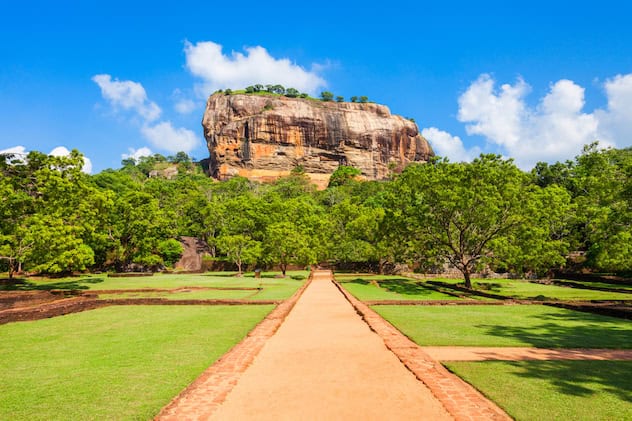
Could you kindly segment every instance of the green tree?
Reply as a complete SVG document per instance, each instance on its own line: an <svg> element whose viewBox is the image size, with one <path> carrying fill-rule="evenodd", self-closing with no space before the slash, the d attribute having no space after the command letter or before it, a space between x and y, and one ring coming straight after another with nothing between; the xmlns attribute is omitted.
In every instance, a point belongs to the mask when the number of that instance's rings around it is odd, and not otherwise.
<svg viewBox="0 0 632 421"><path fill-rule="evenodd" d="M160 254L164 262L168 266L173 266L180 258L184 252L184 248L180 242L181 241L171 238L159 242L157 246L158 253Z"/></svg>
<svg viewBox="0 0 632 421"><path fill-rule="evenodd" d="M297 89L289 87L285 92L285 94L287 97L294 98L298 97L300 94L300 93Z"/></svg>
<svg viewBox="0 0 632 421"><path fill-rule="evenodd" d="M366 96L360 96L359 100L360 100L361 103L367 103L368 101L368 97Z"/></svg>
<svg viewBox="0 0 632 421"><path fill-rule="evenodd" d="M354 103L358 102L358 97L356 96L352 96L350 99L352 103Z"/></svg>
<svg viewBox="0 0 632 421"><path fill-rule="evenodd" d="M334 94L328 91L322 91L320 95L322 101L332 101L334 98Z"/></svg>
<svg viewBox="0 0 632 421"><path fill-rule="evenodd" d="M261 243L245 235L239 234L235 235L224 235L218 238L218 242L220 249L226 254L229 259L237 265L238 269L238 275L241 276L243 272L242 269L244 264L248 264L255 263L261 255L262 251Z"/></svg>
<svg viewBox="0 0 632 421"><path fill-rule="evenodd" d="M315 253L310 247L303 233L300 232L296 225L288 221L273 223L267 227L264 244L265 248L265 255L274 262L278 264L281 269L284 278L289 264L296 264L305 265L315 263Z"/></svg>
<svg viewBox="0 0 632 421"><path fill-rule="evenodd" d="M350 166L340 165L332 174L330 177L328 186L331 187L340 186L349 183L349 182L357 179L357 177L361 175L361 171L354 167Z"/></svg>
<svg viewBox="0 0 632 421"><path fill-rule="evenodd" d="M572 171L572 185L574 196L574 202L577 208L575 225L577 242L576 247L586 252L588 266L601 271L616 272L627 272L632 270L632 255L624 241L632 235L632 202L630 193L632 189L632 148L620 149L601 149L597 142L585 147L583 153L576 158Z"/></svg>
<svg viewBox="0 0 632 421"><path fill-rule="evenodd" d="M509 238L512 231L524 221L517 208L532 199L525 190L526 176L512 162L493 155L482 155L470 164L461 163L453 164L440 159L425 165L414 165L407 167L395 183L395 198L403 201L403 206L399 205L401 214L393 214L399 221L400 233L406 238L416 239L412 244L419 258L425 265L439 265L446 261L462 272L467 289L472 287L470 277L482 260L493 254L493 240L503 237Z"/></svg>
<svg viewBox="0 0 632 421"><path fill-rule="evenodd" d="M344 97L342 96L336 96L336 101L340 103L344 102Z"/></svg>

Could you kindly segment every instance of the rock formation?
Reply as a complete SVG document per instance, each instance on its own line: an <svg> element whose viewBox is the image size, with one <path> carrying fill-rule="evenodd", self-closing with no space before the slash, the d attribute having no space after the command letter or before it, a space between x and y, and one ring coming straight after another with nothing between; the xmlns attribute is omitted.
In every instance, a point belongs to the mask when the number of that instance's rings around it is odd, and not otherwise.
<svg viewBox="0 0 632 421"><path fill-rule="evenodd" d="M302 166L306 174L321 187L325 187L332 172L340 165L349 165L359 169L366 180L386 179L392 171L399 171L410 162L417 161L425 162L434 154L428 142L420 135L416 124L400 116L392 115L386 106L371 103L327 102L312 99L288 98L283 96L215 93L209 98L202 123L210 155L209 174L219 180L238 175L261 181L269 181L288 174L297 166Z"/></svg>

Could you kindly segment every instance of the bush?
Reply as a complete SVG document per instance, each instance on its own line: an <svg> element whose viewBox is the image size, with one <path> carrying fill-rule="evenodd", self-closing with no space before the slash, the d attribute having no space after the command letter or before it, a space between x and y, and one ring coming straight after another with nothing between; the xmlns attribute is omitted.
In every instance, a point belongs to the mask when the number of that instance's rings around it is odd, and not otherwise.
<svg viewBox="0 0 632 421"><path fill-rule="evenodd" d="M328 91L324 91L320 94L322 101L332 101L334 97L334 94Z"/></svg>

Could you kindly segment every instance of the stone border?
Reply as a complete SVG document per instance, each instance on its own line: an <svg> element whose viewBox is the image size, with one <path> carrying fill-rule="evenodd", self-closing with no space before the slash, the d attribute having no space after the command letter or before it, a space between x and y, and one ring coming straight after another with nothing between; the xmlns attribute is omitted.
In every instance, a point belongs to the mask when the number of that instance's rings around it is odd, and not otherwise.
<svg viewBox="0 0 632 421"><path fill-rule="evenodd" d="M332 281L371 329L382 338L385 344L416 377L428 387L433 394L456 420L512 420L505 412L470 385L449 371L437 361L433 359L416 344L371 309L348 292L335 280L335 279Z"/></svg>
<svg viewBox="0 0 632 421"><path fill-rule="evenodd" d="M309 277L302 287L291 297L280 304L241 341L206 370L157 414L154 420L166 421L170 420L177 421L207 419L217 410L237 383L239 379L262 349L268 339L274 335L312 280L314 272L311 272Z"/></svg>

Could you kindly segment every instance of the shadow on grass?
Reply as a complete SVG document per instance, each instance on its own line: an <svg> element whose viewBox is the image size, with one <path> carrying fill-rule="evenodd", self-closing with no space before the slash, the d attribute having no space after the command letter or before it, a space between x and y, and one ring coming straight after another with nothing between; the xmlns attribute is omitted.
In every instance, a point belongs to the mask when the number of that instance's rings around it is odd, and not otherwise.
<svg viewBox="0 0 632 421"><path fill-rule="evenodd" d="M418 296L431 295L436 292L423 286L419 284L406 279L391 279L387 280L383 280L379 281L379 286L391 292L404 295Z"/></svg>
<svg viewBox="0 0 632 421"><path fill-rule="evenodd" d="M632 348L632 331L626 321L587 313L572 312L562 314L548 313L530 316L542 322L534 325L530 322L527 326L479 325L475 327L486 329L486 335L509 338L516 338L534 347L547 348L602 348L625 349ZM569 326L564 323L569 321L579 322Z"/></svg>
<svg viewBox="0 0 632 421"><path fill-rule="evenodd" d="M382 280L367 280L360 278L355 279L344 282L362 285L376 284L385 290L393 293L412 296L426 296L437 292L433 290L425 287L420 284L408 279L402 278Z"/></svg>
<svg viewBox="0 0 632 421"><path fill-rule="evenodd" d="M85 278L81 279L46 283L37 283L24 279L14 279L13 281L0 284L0 291L34 291L41 290L45 291L56 290L86 290L90 287L86 284L96 284L104 282L104 278Z"/></svg>
<svg viewBox="0 0 632 421"><path fill-rule="evenodd" d="M531 361L527 362L514 362L510 363L515 369L514 373L518 376L525 378L544 379L554 386L563 394L581 397L587 397L598 393L607 392L617 396L623 400L632 403L632 361Z"/></svg>

